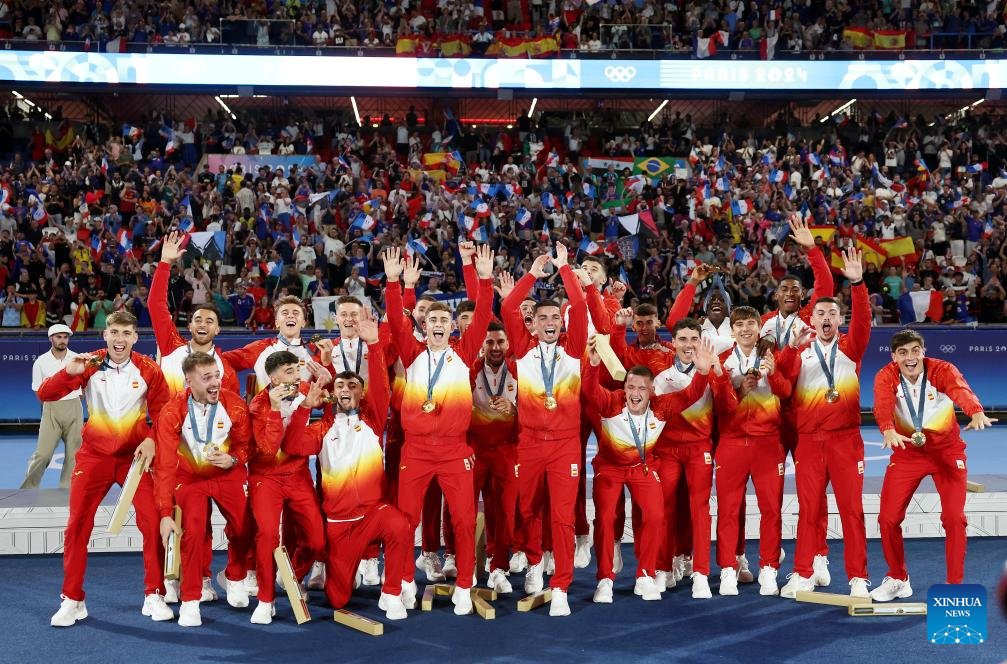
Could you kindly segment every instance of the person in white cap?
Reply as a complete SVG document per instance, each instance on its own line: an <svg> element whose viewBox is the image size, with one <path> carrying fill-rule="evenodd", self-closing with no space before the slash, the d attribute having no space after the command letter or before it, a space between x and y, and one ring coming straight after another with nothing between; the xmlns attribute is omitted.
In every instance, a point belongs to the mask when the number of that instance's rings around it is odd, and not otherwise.
<svg viewBox="0 0 1007 664"><path fill-rule="evenodd" d="M27 471L20 489L31 489L38 488L45 470L49 465L60 439L64 441L65 451L60 480L59 488L68 488L76 454L82 442L83 415L80 389L71 392L58 401L43 402L37 447L29 461ZM32 390L37 392L43 381L61 370L78 354L68 349L69 338L73 333L69 327L63 324L55 324L48 329L48 337L52 348L37 358L33 365L32 376Z"/></svg>

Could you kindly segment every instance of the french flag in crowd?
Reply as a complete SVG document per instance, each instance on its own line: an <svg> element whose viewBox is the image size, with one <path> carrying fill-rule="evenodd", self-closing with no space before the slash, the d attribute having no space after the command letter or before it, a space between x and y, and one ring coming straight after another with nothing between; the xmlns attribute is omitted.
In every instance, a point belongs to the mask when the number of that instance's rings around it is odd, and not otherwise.
<svg viewBox="0 0 1007 664"><path fill-rule="evenodd" d="M469 235L470 239L476 242L487 243L489 240L489 236L487 228L484 225L480 225L473 230Z"/></svg>
<svg viewBox="0 0 1007 664"><path fill-rule="evenodd" d="M695 37L695 54L698 59L703 59L715 56L717 52L717 47L719 39L719 33L715 32L710 38Z"/></svg>
<svg viewBox="0 0 1007 664"><path fill-rule="evenodd" d="M488 204L484 201L480 199L474 199L471 204L471 209L475 211L477 217L482 217L488 216L490 212Z"/></svg>
<svg viewBox="0 0 1007 664"><path fill-rule="evenodd" d="M589 182L583 182L582 187L583 193L587 196L591 198L596 198L596 191L594 186Z"/></svg>
<svg viewBox="0 0 1007 664"><path fill-rule="evenodd" d="M726 176L716 179L716 189L719 191L730 191L730 180Z"/></svg>
<svg viewBox="0 0 1007 664"><path fill-rule="evenodd" d="M555 196L549 192L544 192L541 196L541 203L543 207L553 209L557 208Z"/></svg>
<svg viewBox="0 0 1007 664"><path fill-rule="evenodd" d="M526 226L532 221L532 215L526 208L522 207L515 213L515 223L522 227L522 228Z"/></svg>
<svg viewBox="0 0 1007 664"><path fill-rule="evenodd" d="M905 117L900 117L896 122L893 127L893 129L903 129L908 128L909 124Z"/></svg>
<svg viewBox="0 0 1007 664"><path fill-rule="evenodd" d="M124 253L129 252L132 248L132 244L129 231L124 228L120 228L118 235L118 244Z"/></svg>
<svg viewBox="0 0 1007 664"><path fill-rule="evenodd" d="M407 254L411 256L417 253L425 256L428 247L425 241L421 238L414 238L410 236L409 237L406 247Z"/></svg>
<svg viewBox="0 0 1007 664"><path fill-rule="evenodd" d="M721 172L725 169L726 161L722 153L715 163L714 168L716 172Z"/></svg>
<svg viewBox="0 0 1007 664"><path fill-rule="evenodd" d="M814 152L808 153L808 162L817 167L821 167L821 162L818 154Z"/></svg>
<svg viewBox="0 0 1007 664"><path fill-rule="evenodd" d="M291 242L294 250L298 249L301 243L301 236L296 226L292 228L291 238Z"/></svg>
<svg viewBox="0 0 1007 664"><path fill-rule="evenodd" d="M186 196L181 203L184 213L184 217L179 223L179 230L184 233L189 233L192 229L194 224L192 210L189 196Z"/></svg>
<svg viewBox="0 0 1007 664"><path fill-rule="evenodd" d="M780 183L784 181L786 177L786 173L782 170L772 169L769 174L769 180L774 183Z"/></svg>
<svg viewBox="0 0 1007 664"><path fill-rule="evenodd" d="M559 168L559 157L557 153L552 150L548 155L546 159L545 164L547 168Z"/></svg>
<svg viewBox="0 0 1007 664"><path fill-rule="evenodd" d="M581 242L579 246L579 250L589 255L596 255L602 252L603 248L594 241L587 237L585 237Z"/></svg>
<svg viewBox="0 0 1007 664"><path fill-rule="evenodd" d="M133 138L138 136L142 133L140 129L127 123L123 125L122 133L123 137L128 138Z"/></svg>
<svg viewBox="0 0 1007 664"><path fill-rule="evenodd" d="M756 260L748 250L741 245L736 245L733 257L734 261L742 264L749 268L756 266Z"/></svg>
<svg viewBox="0 0 1007 664"><path fill-rule="evenodd" d="M375 220L369 215L362 211L356 215L351 224L351 227L360 229L366 232L372 230L376 224Z"/></svg>
<svg viewBox="0 0 1007 664"><path fill-rule="evenodd" d="M338 163L343 167L348 170L350 170L350 164L347 160L344 155L338 155Z"/></svg>
<svg viewBox="0 0 1007 664"><path fill-rule="evenodd" d="M987 168L987 162L982 162L968 165L965 170L968 174L980 173Z"/></svg>
<svg viewBox="0 0 1007 664"><path fill-rule="evenodd" d="M732 200L731 207L732 213L735 215L741 215L749 213L751 211L751 207L748 201L744 199Z"/></svg>
<svg viewBox="0 0 1007 664"><path fill-rule="evenodd" d="M430 228L433 224L433 216L431 212L428 212L419 219L418 223L418 227L423 228Z"/></svg>

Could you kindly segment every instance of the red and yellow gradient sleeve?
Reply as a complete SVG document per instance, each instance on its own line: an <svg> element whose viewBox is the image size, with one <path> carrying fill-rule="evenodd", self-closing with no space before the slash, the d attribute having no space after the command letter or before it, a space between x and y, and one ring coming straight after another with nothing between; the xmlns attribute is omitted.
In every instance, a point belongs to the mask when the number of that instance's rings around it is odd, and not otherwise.
<svg viewBox="0 0 1007 664"><path fill-rule="evenodd" d="M82 389L87 383L87 379L96 371L91 367L87 367L83 375L70 376L64 368L44 380L37 391L37 397L42 402L58 401L77 389Z"/></svg>
<svg viewBox="0 0 1007 664"><path fill-rule="evenodd" d="M224 362L229 363L233 370L236 372L253 369L256 361L263 351L267 348L276 340L273 336L255 341L241 348L224 352L221 357Z"/></svg>
<svg viewBox="0 0 1007 664"><path fill-rule="evenodd" d="M621 391L611 391L601 386L599 382L601 375L601 365L593 366L588 362L583 363L581 389L591 409L590 414L593 424L598 424L601 419L618 415L625 405L625 393Z"/></svg>
<svg viewBox="0 0 1007 664"><path fill-rule="evenodd" d="M390 388L388 378L388 373L383 356L384 352L384 347L380 340L376 343L368 344L369 359L368 364L367 390L361 407L362 419L370 425L373 431L381 437L386 427L390 397Z"/></svg>
<svg viewBox="0 0 1007 664"><path fill-rule="evenodd" d="M727 371L722 371L722 374L718 376L711 369L710 378L710 385L713 396L714 409L718 417L725 418L731 418L737 410L739 403L736 391L734 389ZM694 386L690 383L690 388Z"/></svg>
<svg viewBox="0 0 1007 664"><path fill-rule="evenodd" d="M947 361L932 359L926 359L928 371L928 379L938 391L947 395L970 418L985 410L963 376L954 365Z"/></svg>
<svg viewBox="0 0 1007 664"><path fill-rule="evenodd" d="M408 367L421 352L426 347L413 336L412 329L403 312L403 304L399 281L387 282L385 294L386 300L386 313L393 338L400 358L403 362L404 366Z"/></svg>
<svg viewBox="0 0 1007 664"><path fill-rule="evenodd" d="M478 283L479 290L476 300L476 307L472 321L465 333L461 338L456 350L470 368L479 356L481 348L485 340L489 324L492 318L493 291L491 279L480 279Z"/></svg>
<svg viewBox="0 0 1007 664"><path fill-rule="evenodd" d="M176 478L179 461L178 450L181 438L180 434L184 418L184 407L187 403L187 391L177 395L162 409L155 423L155 436L156 452L153 464L153 475L156 504L161 517L171 516L174 505L174 493L176 486Z"/></svg>
<svg viewBox="0 0 1007 664"><path fill-rule="evenodd" d="M531 290L537 280L535 276L529 272L519 279L511 292L501 303L501 315L512 354L517 358L523 357L537 342L525 326L524 319L520 310L520 305Z"/></svg>
<svg viewBox="0 0 1007 664"><path fill-rule="evenodd" d="M168 295L168 287L171 265L163 261L158 264L151 282L148 300L148 305L157 346L162 357L169 354L185 343L171 317L167 301Z"/></svg>
<svg viewBox="0 0 1007 664"><path fill-rule="evenodd" d="M584 356L587 346L588 316L585 296L578 279L569 265L563 265L559 271L570 305L570 312L566 337L565 350L570 357L580 358Z"/></svg>
<svg viewBox="0 0 1007 664"><path fill-rule="evenodd" d="M228 452L238 460L234 468L238 469L246 464L252 451L252 431L251 420L248 409L243 399L238 394L227 391L221 391L220 399L231 421L231 426L228 437L230 443Z"/></svg>
<svg viewBox="0 0 1007 664"><path fill-rule="evenodd" d="M690 282L684 286L682 290L676 298L668 315L665 325L669 332L673 330L675 324L681 320L687 317L691 309L695 298L696 290L696 285Z"/></svg>
<svg viewBox="0 0 1007 664"><path fill-rule="evenodd" d="M684 389L679 391L651 397L651 406L656 416L663 421L668 422L702 397L706 389L710 384L710 374L702 374L696 371L689 385Z"/></svg>
<svg viewBox="0 0 1007 664"><path fill-rule="evenodd" d="M170 389L160 368L149 358L134 352L132 359L138 367L147 386L146 398L147 412L151 422L156 423L162 410L167 404L171 396ZM149 435L153 436L153 429L149 427Z"/></svg>

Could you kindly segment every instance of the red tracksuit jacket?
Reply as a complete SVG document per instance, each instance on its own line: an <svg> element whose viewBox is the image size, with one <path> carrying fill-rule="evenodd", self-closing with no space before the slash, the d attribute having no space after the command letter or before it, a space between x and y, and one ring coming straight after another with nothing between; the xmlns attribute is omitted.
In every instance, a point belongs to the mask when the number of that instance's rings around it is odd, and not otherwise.
<svg viewBox="0 0 1007 664"><path fill-rule="evenodd" d="M926 392L923 413L923 431L927 437L925 447L919 448L907 445L905 449L895 449L892 454L923 454L936 450L958 451L965 447L954 411L955 404L959 405L969 418L984 410L962 375L954 365L944 360L925 358L926 382L922 387ZM908 437L915 431L899 377L900 372L896 363L892 362L880 370L875 378L874 399L874 412L879 429L883 432L891 428ZM920 384L914 385L907 381L913 408L918 409Z"/></svg>
<svg viewBox="0 0 1007 664"><path fill-rule="evenodd" d="M580 396L581 380L581 360L586 349L587 311L583 292L576 276L568 265L564 265L559 272L571 305L568 328L555 344L545 344L530 334L525 326L519 306L537 279L530 273L521 278L501 305L501 313L511 348L516 358L518 378L518 417L520 432L531 434L540 441L560 440L579 436L581 412ZM546 395L540 359L544 351L547 359L555 357L554 394L559 406L551 412L543 406Z"/></svg>
<svg viewBox="0 0 1007 664"><path fill-rule="evenodd" d="M722 413L729 412L736 408L737 398L726 371L720 376L711 373L708 386L697 400L691 401L691 405L673 414L658 442L657 451L659 456L662 449L675 445L695 443L712 440L714 427L714 412ZM676 392L686 389L693 380L694 368L684 373L673 364L655 378L655 394L662 395Z"/></svg>
<svg viewBox="0 0 1007 664"><path fill-rule="evenodd" d="M237 464L229 469L218 468L207 462L202 443L197 442L188 408L190 392L186 390L173 398L162 410L156 423L157 453L154 460L155 495L161 516L170 516L174 505L174 492L179 484L212 478L244 481L247 476L245 465L250 451L252 435L250 418L246 404L239 394L222 389L212 422L207 422L213 407L206 404L194 404L195 423L200 438L207 438L206 427L210 427L212 434L211 440L220 450L237 458Z"/></svg>
<svg viewBox="0 0 1007 664"><path fill-rule="evenodd" d="M180 335L167 306L168 284L170 273L170 267L167 263L159 262L151 283L148 304L157 345L160 356L160 365L172 397L185 390L185 377L182 371L182 363L191 351L190 346ZM222 387L240 394L240 385L236 373L230 363L223 360L220 349L215 347L212 354L221 372L222 380Z"/></svg>
<svg viewBox="0 0 1007 664"><path fill-rule="evenodd" d="M782 349L784 336L791 338L799 335L810 323L810 316L818 299L832 296L834 291L834 283L831 270L821 250L817 246L808 250L808 259L813 271L814 285L813 295L810 301L796 313L785 317L777 309L762 316L763 325L760 331L760 338L769 335L777 339L777 347Z"/></svg>
<svg viewBox="0 0 1007 664"><path fill-rule="evenodd" d="M105 364L98 368L88 366L81 376L71 376L63 369L44 381L37 392L40 401L57 401L76 389L82 389L87 402L88 419L82 430L82 448L98 454L119 456L132 454L145 438L154 437L152 428L147 423L148 415L155 424L169 397L169 391L161 370L152 359L134 351L126 362L119 366ZM108 351L103 349L96 353L105 362Z"/></svg>
<svg viewBox="0 0 1007 664"><path fill-rule="evenodd" d="M641 347L638 340L628 346L626 342L626 326L614 324L611 339L612 348L626 369L636 366L647 366L656 377L669 367L673 365L675 352L671 343L658 340L645 347Z"/></svg>
<svg viewBox="0 0 1007 664"><path fill-rule="evenodd" d="M303 381L300 385L300 393L292 400L282 402L280 411L273 411L269 396L269 388L260 391L253 399L249 407L251 418L254 447L249 460L249 475L254 476L282 476L295 474L307 471L307 457L289 455L280 448L288 431L292 431L291 424L308 390L308 383Z"/></svg>
<svg viewBox="0 0 1007 664"><path fill-rule="evenodd" d="M473 365L471 373L471 382L473 403L472 414L468 435L469 444L476 449L491 449L502 444L516 444L518 433L517 416L496 411L489 406L491 394L495 394L500 388L501 379L505 382L500 396L517 405L517 367L512 359L506 360L500 369L495 372L490 368L485 366L485 358L479 358Z"/></svg>
<svg viewBox="0 0 1007 664"><path fill-rule="evenodd" d="M732 349L720 355L722 365L738 395L737 406L732 409L724 409L719 412L717 425L721 438L753 438L779 436L781 420L781 400L785 400L791 393L791 383L777 370L770 376L762 369L759 380L755 388L743 397L740 394L740 387L748 371L753 368L758 349L753 349L752 353L746 357L737 345Z"/></svg>

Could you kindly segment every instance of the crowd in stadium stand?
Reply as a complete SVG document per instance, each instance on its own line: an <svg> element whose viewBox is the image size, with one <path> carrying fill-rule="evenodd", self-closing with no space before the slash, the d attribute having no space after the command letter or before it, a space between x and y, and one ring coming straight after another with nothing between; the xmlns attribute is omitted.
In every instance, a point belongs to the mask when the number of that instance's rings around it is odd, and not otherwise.
<svg viewBox="0 0 1007 664"><path fill-rule="evenodd" d="M91 0L66 0L57 4L6 0L0 1L0 37L45 42L83 42L108 50L124 49L127 45L211 43L286 46L384 48L410 55L498 55L506 57L553 57L563 50L644 49L695 52L702 57L724 50L761 51L764 57L772 57L772 51L846 51L854 49L1004 48L1004 22L1002 4L924 0L881 2L803 0L774 3L734 0L716 3L594 0L432 0L359 3L344 1L154 3L149 1L96 3Z"/></svg>
<svg viewBox="0 0 1007 664"><path fill-rule="evenodd" d="M917 319L946 323L1003 322L1007 295L1004 214L1007 197L1007 128L1000 117L967 112L943 119L883 117L864 108L859 120L840 114L802 128L796 117L782 115L768 129L740 129L730 117L710 118L713 129L698 128L691 117L670 112L629 132L612 133L602 119L578 117L555 130L523 113L513 127L466 128L449 113L439 120L411 112L396 125L389 119L344 123L306 119L272 123L219 114L174 123L158 114L121 126L55 124L16 150L0 181L0 279L3 326L41 328L60 319L77 329L101 328L108 312L128 307L147 325L146 288L159 255L159 239L172 226L200 234L189 250L189 269L172 273L169 304L181 324L192 305L211 298L222 308L225 325L267 328L271 298L286 292L307 298L344 294L365 296L382 307L380 247L396 244L422 254L427 273L417 290L446 295L464 292L457 243L466 238L494 246L500 270L520 276L551 242L567 242L573 254L606 256L613 280L626 282L625 304L655 302L663 317L699 262L717 265L730 301L767 310L778 279L794 272L810 287L813 279L804 252L786 237L791 214L809 219L824 251L838 261L838 248L854 243L864 249L876 322L906 322L918 297L930 297ZM320 158L316 167L244 171L224 160L218 169L195 166L205 154L302 154L309 149ZM540 281L540 292L563 298L558 281ZM836 292L848 306L850 290L836 270Z"/></svg>

